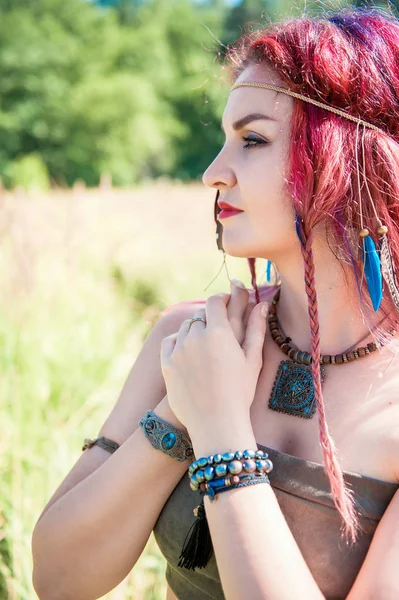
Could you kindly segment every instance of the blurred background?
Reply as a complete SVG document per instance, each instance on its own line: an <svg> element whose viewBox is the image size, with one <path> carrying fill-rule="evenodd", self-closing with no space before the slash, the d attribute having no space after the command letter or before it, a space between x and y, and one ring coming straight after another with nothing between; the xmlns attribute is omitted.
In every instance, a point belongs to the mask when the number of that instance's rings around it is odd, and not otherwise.
<svg viewBox="0 0 399 600"><path fill-rule="evenodd" d="M80 455L84 437L94 437L115 403L146 336L162 310L180 300L201 298L230 289L222 255L216 247L213 205L215 194L201 183L201 175L225 142L220 123L229 88L223 63L226 47L243 34L278 19L335 10L350 3L261 0L0 0L0 369L0 600L37 598L32 588L31 533L41 510ZM164 563L152 537L133 572L105 598L112 600L160 600L165 598ZM227 258L228 274L251 284L246 259ZM374 3L398 15L399 1ZM258 285L265 281L262 261L258 261Z"/></svg>

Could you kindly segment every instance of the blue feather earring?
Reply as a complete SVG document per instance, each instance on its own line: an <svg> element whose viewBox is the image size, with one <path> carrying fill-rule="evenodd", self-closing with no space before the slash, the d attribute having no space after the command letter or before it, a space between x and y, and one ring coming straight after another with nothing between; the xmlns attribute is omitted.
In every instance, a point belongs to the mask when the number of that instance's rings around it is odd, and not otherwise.
<svg viewBox="0 0 399 600"><path fill-rule="evenodd" d="M375 311L378 311L382 300L382 278L380 257L374 242L366 228L362 228L359 234L362 239L362 258L369 294Z"/></svg>
<svg viewBox="0 0 399 600"><path fill-rule="evenodd" d="M270 283L271 279L271 264L272 264L270 260L267 260L266 271L266 281Z"/></svg>
<svg viewBox="0 0 399 600"><path fill-rule="evenodd" d="M359 169L357 158L358 136L359 122L357 126L356 147L356 153L357 171L359 191L359 201L361 230L359 234L362 241L362 261L368 289L374 310L378 311L380 307L383 295L381 259L381 242L379 242L377 249L374 241L368 229L364 227L362 205L362 198ZM383 226L381 221L378 216L374 202L367 181L365 170L365 160L364 137L365 128L363 128L362 143L363 173L364 181L377 222L378 228L376 233L382 237L385 236L388 230L386 226Z"/></svg>

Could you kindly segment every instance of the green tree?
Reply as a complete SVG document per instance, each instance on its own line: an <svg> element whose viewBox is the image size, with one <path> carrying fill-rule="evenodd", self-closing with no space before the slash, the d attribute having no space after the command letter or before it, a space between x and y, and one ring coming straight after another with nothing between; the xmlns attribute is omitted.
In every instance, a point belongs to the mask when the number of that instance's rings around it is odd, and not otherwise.
<svg viewBox="0 0 399 600"><path fill-rule="evenodd" d="M169 151L173 156L173 166L167 174L183 180L199 178L222 144L223 136L220 130L221 110L229 89L220 81L220 65L215 57L220 49L219 40L223 30L223 14L209 7L197 8L188 0L153 0L142 5L135 24L128 25L129 38L120 57L119 67L131 71L140 71L154 87L157 95L170 110L173 116L169 123ZM153 165L153 175L166 174L157 165Z"/></svg>
<svg viewBox="0 0 399 600"><path fill-rule="evenodd" d="M112 12L103 13L95 7L76 0L38 0L33 4L4 11L0 24L0 75L2 82L0 97L0 131L3 141L0 151L0 174L7 185L13 185L10 163L32 153L39 155L47 166L51 179L69 184L79 178L95 186L104 170L110 173L118 185L132 183L145 174L150 174L152 166L160 172L173 169L173 153L169 147L169 136L172 125L179 131L179 124L175 121L172 110L156 93L154 84L141 71L123 69L121 58L130 42L130 31L121 28Z"/></svg>

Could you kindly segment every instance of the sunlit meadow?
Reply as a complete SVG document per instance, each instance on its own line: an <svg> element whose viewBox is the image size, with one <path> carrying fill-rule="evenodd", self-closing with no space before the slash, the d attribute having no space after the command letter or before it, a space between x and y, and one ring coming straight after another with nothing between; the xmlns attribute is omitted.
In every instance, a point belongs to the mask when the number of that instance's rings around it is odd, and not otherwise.
<svg viewBox="0 0 399 600"><path fill-rule="evenodd" d="M223 255L216 248L213 214L214 193L199 183L183 184L157 181L129 190L115 190L109 187L87 190L77 185L72 191L53 191L47 195L16 191L0 193L1 284L0 289L1 380L0 412L0 599L29 600L36 597L32 587L31 535L35 522L47 501L79 457L83 438L95 436L112 408L149 330L164 308L181 300L203 298L213 293L230 290L226 271L222 270L216 280L205 290L218 273L223 263ZM151 535L147 548L127 579L103 598L111 600L156 600L165 598L164 561ZM241 278L249 287L249 273L245 259L226 257L229 276ZM263 268L259 264L258 284L262 282Z"/></svg>

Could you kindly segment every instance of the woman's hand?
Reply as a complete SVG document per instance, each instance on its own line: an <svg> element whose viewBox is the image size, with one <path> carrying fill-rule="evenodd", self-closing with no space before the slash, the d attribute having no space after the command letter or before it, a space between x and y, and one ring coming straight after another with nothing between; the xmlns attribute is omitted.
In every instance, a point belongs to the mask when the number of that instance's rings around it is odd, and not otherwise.
<svg viewBox="0 0 399 600"><path fill-rule="evenodd" d="M209 297L206 302L206 307L196 312L193 317L202 317L207 323L193 322L189 330L189 319L185 320L177 333L163 339L161 347L161 366L167 390L170 407L178 419L187 429L190 435L217 423L221 426L237 427L244 421L249 422L249 415L262 363L262 352L267 320L261 314L261 304L248 308L248 297L243 296L232 305L228 316L228 305L231 295L223 293ZM232 294L241 294L241 290L232 290ZM247 320L246 328L243 327L243 320ZM247 295L248 291L242 289L242 294Z"/></svg>
<svg viewBox="0 0 399 600"><path fill-rule="evenodd" d="M245 337L245 333L250 315L256 304L254 300L249 300L249 291L241 281L234 278L231 282L231 291L230 298L227 305L227 315L229 322L239 344L242 345Z"/></svg>
<svg viewBox="0 0 399 600"><path fill-rule="evenodd" d="M256 304L254 300L250 299L249 291L241 281L237 279L231 279L231 291L230 298L227 305L227 315L233 331L240 345L243 343L248 320L251 313ZM179 429L187 431L183 424L177 418L170 406L169 401L167 393L156 408L156 414ZM205 315L205 308L200 314ZM177 331L174 335L177 337Z"/></svg>

